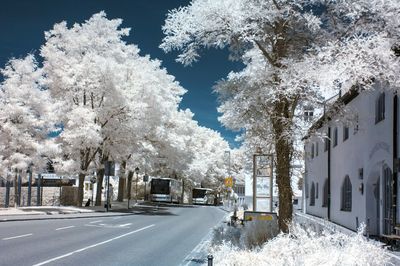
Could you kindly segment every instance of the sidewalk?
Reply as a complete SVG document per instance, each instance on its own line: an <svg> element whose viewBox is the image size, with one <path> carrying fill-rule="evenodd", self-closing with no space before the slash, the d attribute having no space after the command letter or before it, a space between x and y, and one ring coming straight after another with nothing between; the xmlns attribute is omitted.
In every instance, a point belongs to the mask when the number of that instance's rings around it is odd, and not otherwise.
<svg viewBox="0 0 400 266"><path fill-rule="evenodd" d="M112 202L108 212L106 212L106 208L104 208L104 202L102 206L77 207L71 206L40 206L22 207L14 208L16 207L0 208L0 222L11 221L39 220L48 219L63 219L86 218L110 216L117 216L137 214L139 212L143 212L143 209L155 209L155 206L146 204L142 201L137 203L130 201L130 206L128 211L127 200L123 202Z"/></svg>

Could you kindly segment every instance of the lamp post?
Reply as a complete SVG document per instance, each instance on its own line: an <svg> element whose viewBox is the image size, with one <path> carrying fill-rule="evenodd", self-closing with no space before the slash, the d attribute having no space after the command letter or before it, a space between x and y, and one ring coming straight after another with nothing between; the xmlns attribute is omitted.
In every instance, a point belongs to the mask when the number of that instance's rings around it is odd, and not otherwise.
<svg viewBox="0 0 400 266"><path fill-rule="evenodd" d="M32 181L32 169L33 163L30 163L28 167L27 174L28 172L28 194L27 205L30 206L31 206L31 189L32 183L31 185Z"/></svg>
<svg viewBox="0 0 400 266"><path fill-rule="evenodd" d="M96 177L94 176L92 176L90 180L90 181L92 185L92 196L91 194L92 198L91 201L92 199L92 206L94 206L93 198L94 196L93 197L94 193L94 185L96 182Z"/></svg>
<svg viewBox="0 0 400 266"><path fill-rule="evenodd" d="M146 192L146 188L149 176L145 173L144 177L143 175L143 180L145 184L144 187L144 200L146 200L147 196Z"/></svg>
<svg viewBox="0 0 400 266"><path fill-rule="evenodd" d="M137 166L134 171L135 171L136 177L136 186L135 184L136 188L135 198L135 202L137 205L138 197L138 179L139 169Z"/></svg>

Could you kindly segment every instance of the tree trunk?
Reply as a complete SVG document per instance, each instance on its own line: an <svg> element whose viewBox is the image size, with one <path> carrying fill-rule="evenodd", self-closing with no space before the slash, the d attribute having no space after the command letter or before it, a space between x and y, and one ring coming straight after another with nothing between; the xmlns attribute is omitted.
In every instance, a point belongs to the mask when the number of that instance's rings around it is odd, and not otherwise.
<svg viewBox="0 0 400 266"><path fill-rule="evenodd" d="M123 161L121 165L119 180L118 191L117 201L122 202L124 197L126 178L125 174L126 166L126 161Z"/></svg>
<svg viewBox="0 0 400 266"><path fill-rule="evenodd" d="M133 171L129 171L128 175L127 190L127 197L129 201L131 198L131 187L132 183Z"/></svg>
<svg viewBox="0 0 400 266"><path fill-rule="evenodd" d="M292 147L290 143L284 138L277 136L275 141L276 153L276 181L278 186L279 194L279 225L280 229L284 232L288 232L288 225L292 220L292 213L293 209L292 204L292 191L290 173L290 159L291 151Z"/></svg>
<svg viewBox="0 0 400 266"><path fill-rule="evenodd" d="M97 181L96 188L96 196L95 205L97 206L101 206L101 199L102 191L102 187L104 176L104 168L100 168L96 170L96 177Z"/></svg>
<svg viewBox="0 0 400 266"><path fill-rule="evenodd" d="M83 172L79 173L79 179L78 194L78 198L77 205L78 207L82 207L83 199L83 192L85 176L85 173L81 173Z"/></svg>
<svg viewBox="0 0 400 266"><path fill-rule="evenodd" d="M284 232L288 232L288 226L292 219L292 213L293 209L292 202L292 198L293 194L291 185L290 168L291 158L293 150L293 145L290 134L293 121L293 111L292 105L295 104L282 97L280 102L276 103L274 112L275 116L272 120L272 124L274 133L275 150L276 158L276 180L279 192L279 228Z"/></svg>

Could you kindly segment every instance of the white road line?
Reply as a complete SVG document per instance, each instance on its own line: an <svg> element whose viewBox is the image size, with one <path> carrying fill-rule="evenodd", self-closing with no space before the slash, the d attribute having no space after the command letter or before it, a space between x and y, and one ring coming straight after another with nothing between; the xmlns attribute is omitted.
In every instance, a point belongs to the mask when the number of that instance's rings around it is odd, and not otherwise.
<svg viewBox="0 0 400 266"><path fill-rule="evenodd" d="M62 230L72 228L76 226L66 226L68 227L63 227L55 229L57 231L58 230Z"/></svg>
<svg viewBox="0 0 400 266"><path fill-rule="evenodd" d="M88 246L81 249L76 250L57 257L32 265L34 266L38 266L46 264L72 255L89 249L92 248L99 246L126 236L142 231L152 227L156 225L154 224L147 226L130 232L125 234L120 235L118 236L104 241Z"/></svg>
<svg viewBox="0 0 400 266"><path fill-rule="evenodd" d="M98 220L90 222L91 223L95 223L102 222L102 220Z"/></svg>
<svg viewBox="0 0 400 266"><path fill-rule="evenodd" d="M1 239L3 240L9 240L19 238L25 237L33 235L32 233L28 234L22 235L11 237Z"/></svg>
<svg viewBox="0 0 400 266"><path fill-rule="evenodd" d="M125 224L119 225L119 227L123 227L131 225L133 223L129 223Z"/></svg>
<svg viewBox="0 0 400 266"><path fill-rule="evenodd" d="M116 219L121 219L123 217L118 216L120 217L114 217L111 219L118 220Z"/></svg>

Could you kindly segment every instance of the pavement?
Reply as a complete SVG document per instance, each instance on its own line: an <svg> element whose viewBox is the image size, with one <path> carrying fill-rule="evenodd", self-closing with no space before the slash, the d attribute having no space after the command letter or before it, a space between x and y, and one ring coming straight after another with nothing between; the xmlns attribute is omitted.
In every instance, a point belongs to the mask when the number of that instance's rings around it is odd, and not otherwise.
<svg viewBox="0 0 400 266"><path fill-rule="evenodd" d="M142 200L137 202L131 200L128 208L128 201L121 202L113 201L108 211L104 208L104 204L101 206L77 207L73 206L34 206L26 207L28 206L18 207L0 208L0 222L13 221L35 220L54 219L65 219L102 217L113 216L121 216L125 215L149 213L153 211L157 211L159 207L177 206L175 204L146 202ZM232 212L231 207L222 205L218 208L228 213ZM193 207L193 205L187 204L185 205L180 205L180 207Z"/></svg>
<svg viewBox="0 0 400 266"><path fill-rule="evenodd" d="M36 220L53 219L65 219L102 217L113 216L121 216L126 215L147 213L155 211L159 208L160 204L156 204L140 201L136 203L131 201L128 210L127 201L122 202L112 202L108 212L103 206L76 207L72 206L41 206L19 207L0 208L0 222L11 221Z"/></svg>

